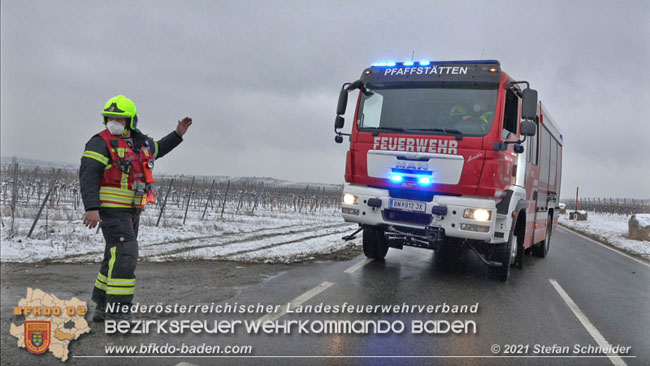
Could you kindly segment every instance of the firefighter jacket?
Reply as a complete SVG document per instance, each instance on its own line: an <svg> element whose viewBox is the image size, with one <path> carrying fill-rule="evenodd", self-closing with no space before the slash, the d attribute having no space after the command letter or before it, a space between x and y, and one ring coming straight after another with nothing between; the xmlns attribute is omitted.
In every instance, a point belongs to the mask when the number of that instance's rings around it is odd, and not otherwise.
<svg viewBox="0 0 650 366"><path fill-rule="evenodd" d="M146 194L144 189L146 185L145 165L165 155L182 142L182 138L174 131L160 140L156 141L137 130L131 131L131 145L124 139L118 136L111 135L107 129L90 138L81 159L80 174L81 195L86 211L104 208L143 208Z"/></svg>

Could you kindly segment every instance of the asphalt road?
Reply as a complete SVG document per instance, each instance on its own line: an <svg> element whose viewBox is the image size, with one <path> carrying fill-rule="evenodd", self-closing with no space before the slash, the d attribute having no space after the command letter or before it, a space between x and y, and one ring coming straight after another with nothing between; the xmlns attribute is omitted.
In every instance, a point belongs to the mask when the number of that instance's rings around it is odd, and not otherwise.
<svg viewBox="0 0 650 366"><path fill-rule="evenodd" d="M456 260L441 259L432 252L415 248L390 249L385 261L367 261L361 254L350 260L317 262L289 265L238 264L229 262L146 263L139 264L136 300L144 304L188 304L280 304L283 311L287 306L324 304L385 305L470 305L478 303L478 312L474 314L381 313L377 314L295 314L270 313L262 320L309 320L313 325L318 320L385 321L406 324L401 334L297 334L297 327L289 334L249 334L242 328L235 334L155 334L105 335L102 324L92 324L93 332L71 343L69 365L174 365L186 363L198 365L276 365L360 365L481 364L546 365L644 365L650 362L650 265L561 228L556 231L548 258L526 257L523 271L514 269L507 283L498 282L487 278L487 268L470 252L465 252ZM36 356L16 347L16 339L9 334L9 323L19 324L23 321L11 315L12 308L25 293L25 287L36 287L65 299L74 296L87 299L98 265L31 265L3 264L2 272L2 364L44 365L60 363L50 354ZM155 356L110 358L105 353L105 345L148 345L152 343L182 345L252 346L252 354L226 357ZM413 334L412 321L475 321L477 333ZM253 320L262 318L263 314L201 314L164 316L146 315L144 319L191 320ZM597 347L606 343L630 348L619 355L574 353L574 345ZM541 353L540 346L569 346L570 352ZM509 348L523 352L515 355L503 354Z"/></svg>

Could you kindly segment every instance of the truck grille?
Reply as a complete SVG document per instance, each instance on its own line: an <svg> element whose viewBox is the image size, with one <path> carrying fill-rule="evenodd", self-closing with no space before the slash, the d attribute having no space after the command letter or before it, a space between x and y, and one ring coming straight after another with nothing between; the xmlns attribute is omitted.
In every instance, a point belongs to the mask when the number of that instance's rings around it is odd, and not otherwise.
<svg viewBox="0 0 650 366"><path fill-rule="evenodd" d="M389 189L390 198L413 200L429 202L432 201L435 194L434 192L413 190L405 189L400 189L393 188Z"/></svg>
<svg viewBox="0 0 650 366"><path fill-rule="evenodd" d="M431 223L432 219L432 215L430 214L418 213L403 211L388 209L383 209L382 212L383 219L386 221L399 222L417 225L427 226Z"/></svg>

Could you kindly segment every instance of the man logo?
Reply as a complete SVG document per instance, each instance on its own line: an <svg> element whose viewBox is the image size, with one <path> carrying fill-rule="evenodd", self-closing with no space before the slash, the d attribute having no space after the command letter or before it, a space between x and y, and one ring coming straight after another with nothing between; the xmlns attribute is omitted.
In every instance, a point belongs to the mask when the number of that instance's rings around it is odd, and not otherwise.
<svg viewBox="0 0 650 366"><path fill-rule="evenodd" d="M41 354L48 350L51 338L51 321L25 321L24 325L25 345L28 351L35 354Z"/></svg>

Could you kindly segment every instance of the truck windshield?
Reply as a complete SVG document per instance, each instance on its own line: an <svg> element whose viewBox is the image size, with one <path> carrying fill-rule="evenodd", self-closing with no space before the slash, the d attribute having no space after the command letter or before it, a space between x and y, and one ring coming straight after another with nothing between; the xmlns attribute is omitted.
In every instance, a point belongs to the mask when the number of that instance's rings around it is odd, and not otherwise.
<svg viewBox="0 0 650 366"><path fill-rule="evenodd" d="M383 88L369 89L372 93L363 93L358 115L357 127L362 130L373 129L379 130L408 132L426 134L442 134L470 136L484 136L489 132L493 124L497 95L497 84L484 87L474 86L469 87L453 86L418 88Z"/></svg>

